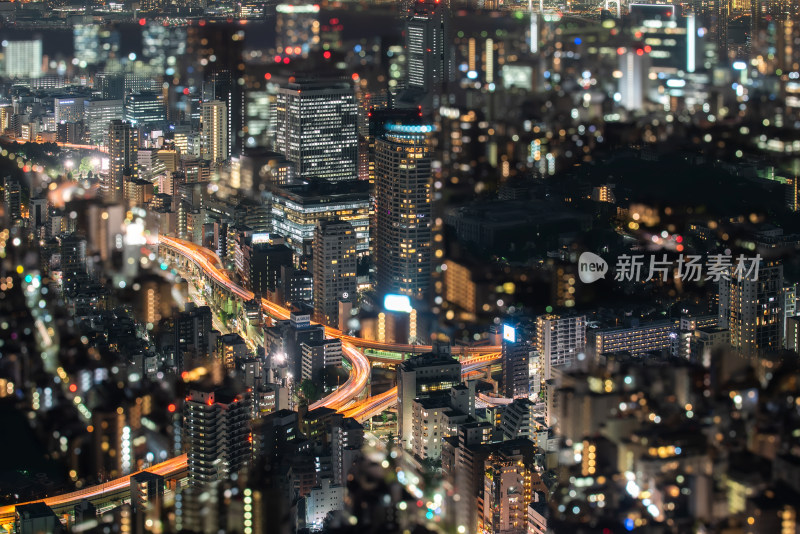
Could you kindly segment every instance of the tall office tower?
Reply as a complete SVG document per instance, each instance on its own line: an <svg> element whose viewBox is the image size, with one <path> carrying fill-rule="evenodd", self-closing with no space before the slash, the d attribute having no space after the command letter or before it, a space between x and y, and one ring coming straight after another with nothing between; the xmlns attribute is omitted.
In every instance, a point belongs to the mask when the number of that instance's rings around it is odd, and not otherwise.
<svg viewBox="0 0 800 534"><path fill-rule="evenodd" d="M502 354L502 394L509 398L528 398L530 394L530 356L534 349L530 339L525 333L521 326L503 325Z"/></svg>
<svg viewBox="0 0 800 534"><path fill-rule="evenodd" d="M212 310L207 306L196 307L192 304L187 306L185 311L177 313L174 318L174 365L181 373L184 369L185 355L195 355L201 357L208 357L212 352Z"/></svg>
<svg viewBox="0 0 800 534"><path fill-rule="evenodd" d="M46 228L49 217L49 202L47 196L43 197L30 198L30 225L37 230Z"/></svg>
<svg viewBox="0 0 800 534"><path fill-rule="evenodd" d="M634 35L638 34L646 36L641 48L646 44L650 52L649 57L652 70L658 73L686 69L690 72L694 72L694 66L689 63L688 58L691 51L693 62L697 57L697 25L695 20L694 13L687 13L681 5L630 3L629 10L632 23L630 30Z"/></svg>
<svg viewBox="0 0 800 534"><path fill-rule="evenodd" d="M250 440L250 424L251 400L248 394L236 394L231 391L214 387L204 388L191 389L184 406L183 442L188 456L188 468L190 485L202 487L226 478L246 466L251 453Z"/></svg>
<svg viewBox="0 0 800 534"><path fill-rule="evenodd" d="M73 27L73 42L74 56L77 61L79 66L82 61L85 66L99 64L103 49L100 43L99 34L101 30L101 26L97 24L75 24Z"/></svg>
<svg viewBox="0 0 800 534"><path fill-rule="evenodd" d="M230 129L226 158L239 155L245 138L244 130L245 104L244 97L245 79L245 67L243 59L243 52L246 36L244 31L237 25L208 25L204 27L186 28L185 54L178 59L175 69L181 86L202 88L197 93L204 101L219 100L225 103L229 119L225 126ZM184 115L189 110L184 108Z"/></svg>
<svg viewBox="0 0 800 534"><path fill-rule="evenodd" d="M719 326L730 330L730 344L744 355L754 356L763 351L780 349L782 345L783 324L783 265L776 261L761 260L757 274L744 273L740 280L732 267L729 279L720 278L719 317Z"/></svg>
<svg viewBox="0 0 800 534"><path fill-rule="evenodd" d="M103 177L102 190L105 199L110 202L118 202L122 200L124 180L128 177L138 178L138 160L139 134L137 129L127 122L119 120L114 120L109 123L108 136L109 158L110 162L107 174Z"/></svg>
<svg viewBox="0 0 800 534"><path fill-rule="evenodd" d="M54 99L54 109L55 123L70 122L79 122L83 120L84 116L84 98L80 97L60 97Z"/></svg>
<svg viewBox="0 0 800 534"><path fill-rule="evenodd" d="M407 87L427 93L454 78L454 64L452 42L450 35L450 14L446 3L438 0L424 0L414 3L406 23L405 46L408 59L407 72Z"/></svg>
<svg viewBox="0 0 800 534"><path fill-rule="evenodd" d="M6 207L6 213L11 221L15 221L22 218L22 189L20 183L17 181L6 177L4 187L4 200Z"/></svg>
<svg viewBox="0 0 800 534"><path fill-rule="evenodd" d="M203 84L203 101L219 100L225 104L227 113L226 122L226 136L228 140L226 159L232 156L241 154L244 142L243 138L244 134L243 129L245 117L244 94L242 87L236 83L232 71L227 69L218 69L207 72L206 79Z"/></svg>
<svg viewBox="0 0 800 534"><path fill-rule="evenodd" d="M216 164L221 163L227 159L229 151L228 146L227 107L225 103L218 100L207 102L202 102L201 107L201 157Z"/></svg>
<svg viewBox="0 0 800 534"><path fill-rule="evenodd" d="M94 79L94 91L97 92L102 100L122 100L125 95L125 78L123 74L117 73L98 73Z"/></svg>
<svg viewBox="0 0 800 534"><path fill-rule="evenodd" d="M127 73L123 75L124 81L124 90L126 94L137 93L157 93L156 97L161 95L162 85L156 81L154 77L140 75L133 73Z"/></svg>
<svg viewBox="0 0 800 534"><path fill-rule="evenodd" d="M764 28L764 16L769 7L769 0L750 0L749 4L750 10L750 50L756 50L761 41L761 34Z"/></svg>
<svg viewBox="0 0 800 534"><path fill-rule="evenodd" d="M164 127L166 116L163 98L160 94L150 91L143 90L126 94L124 101L124 110L125 120L140 129L146 129L148 128L159 129Z"/></svg>
<svg viewBox="0 0 800 534"><path fill-rule="evenodd" d="M88 136L89 144L97 146L108 146L108 131L110 122L116 120L122 120L124 116L123 105L123 100L92 100L85 102L84 112L85 118L85 125L88 132Z"/></svg>
<svg viewBox="0 0 800 534"><path fill-rule="evenodd" d="M276 110L276 133L275 148L297 165L297 173L301 178L317 177L336 182L357 179L358 139L357 127L358 115L353 87L350 81L305 79L294 82L278 90Z"/></svg>
<svg viewBox="0 0 800 534"><path fill-rule="evenodd" d="M317 225L315 233L313 255L313 291L315 320L338 329L342 320L346 321L350 317L339 317L340 302L355 302L357 285L356 279L357 261L356 246L357 242L355 229L349 222L338 220L320 220Z"/></svg>
<svg viewBox="0 0 800 534"><path fill-rule="evenodd" d="M586 316L580 316L561 317L557 315L545 315L537 317L536 351L538 351L543 370L543 380L550 380L552 376L552 368L567 367L571 365L577 360L578 354L584 352L586 345Z"/></svg>
<svg viewBox="0 0 800 534"><path fill-rule="evenodd" d="M795 35L798 33L798 21L800 21L800 6L797 6L798 12L795 16L795 20L789 20L779 21L775 23L776 33L776 64L781 68L788 69L796 63L800 57L800 52L794 44ZM796 96L787 97L787 103L793 98L793 103L797 103Z"/></svg>
<svg viewBox="0 0 800 534"><path fill-rule="evenodd" d="M716 38L719 60L727 63L729 46L728 37L728 28L730 12L730 0L713 0L712 23L713 32Z"/></svg>
<svg viewBox="0 0 800 534"><path fill-rule="evenodd" d="M5 60L5 76L9 78L38 78L42 73L42 42L40 38L36 38L29 40L6 40L3 48L3 52Z"/></svg>
<svg viewBox="0 0 800 534"><path fill-rule="evenodd" d="M448 349L439 353L432 352L411 357L397 367L398 398L399 402L398 417L398 435L404 448L409 448L411 444L411 435L413 427L413 407L415 398L429 397L440 394L448 394L450 389L461 382L461 363L450 355Z"/></svg>
<svg viewBox="0 0 800 534"><path fill-rule="evenodd" d="M431 152L428 135L434 128L429 125L388 123L385 128L385 133L376 142L376 214L377 230L375 251L377 274L377 289L380 294L397 293L420 299L428 295L431 285L431 241L432 237Z"/></svg>
<svg viewBox="0 0 800 534"><path fill-rule="evenodd" d="M619 104L626 109L633 112L642 110L647 96L647 87L649 66L650 62L649 58L649 54L643 53L639 54L639 50L630 49L619 56L619 69L622 73L622 77L619 80Z"/></svg>

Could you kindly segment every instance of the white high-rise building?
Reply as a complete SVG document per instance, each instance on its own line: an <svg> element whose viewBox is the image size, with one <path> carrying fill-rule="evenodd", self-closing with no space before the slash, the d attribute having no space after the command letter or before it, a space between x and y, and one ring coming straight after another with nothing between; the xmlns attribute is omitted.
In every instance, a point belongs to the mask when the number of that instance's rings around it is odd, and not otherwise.
<svg viewBox="0 0 800 534"><path fill-rule="evenodd" d="M5 61L5 76L9 78L38 78L42 73L42 40L38 39L25 40L5 41L5 45L3 50Z"/></svg>
<svg viewBox="0 0 800 534"><path fill-rule="evenodd" d="M277 97L276 114L277 121L275 147L297 166L297 173L301 178L317 177L335 182L357 179L358 141L357 125L358 113L352 82L333 80L299 80L279 89Z"/></svg>
<svg viewBox="0 0 800 534"><path fill-rule="evenodd" d="M586 342L586 316L579 316L563 317L556 315L545 315L537 317L537 330L536 347L539 353L543 368L543 380L550 380L552 376L552 369L556 367L567 367L575 362L578 354L585 350Z"/></svg>
<svg viewBox="0 0 800 534"><path fill-rule="evenodd" d="M644 53L643 50L629 49L619 57L619 69L621 73L619 80L619 84L618 103L627 110L632 111L638 111L642 109L645 103L649 69L649 55Z"/></svg>
<svg viewBox="0 0 800 534"><path fill-rule="evenodd" d="M201 128L202 132L201 139L201 157L214 163L221 163L227 159L228 151L228 147L227 108L224 102L217 100L201 103Z"/></svg>
<svg viewBox="0 0 800 534"><path fill-rule="evenodd" d="M85 102L84 113L85 124L88 130L89 142L92 145L108 147L108 138L109 124L115 120L122 120L124 115L122 100L93 100Z"/></svg>

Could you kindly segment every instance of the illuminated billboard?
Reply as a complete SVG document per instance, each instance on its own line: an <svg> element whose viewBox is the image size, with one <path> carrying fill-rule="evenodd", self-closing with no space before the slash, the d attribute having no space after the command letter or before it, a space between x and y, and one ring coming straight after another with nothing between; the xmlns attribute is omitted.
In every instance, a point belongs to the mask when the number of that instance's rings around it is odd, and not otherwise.
<svg viewBox="0 0 800 534"><path fill-rule="evenodd" d="M408 313L412 312L412 308L409 296L404 295L392 294L387 294L384 299L384 310L391 311Z"/></svg>
<svg viewBox="0 0 800 534"><path fill-rule="evenodd" d="M509 325L503 325L503 340L512 343L516 343L516 331L514 327Z"/></svg>
<svg viewBox="0 0 800 534"><path fill-rule="evenodd" d="M264 244L270 242L270 233L253 233L251 239L251 244L255 245L258 244Z"/></svg>

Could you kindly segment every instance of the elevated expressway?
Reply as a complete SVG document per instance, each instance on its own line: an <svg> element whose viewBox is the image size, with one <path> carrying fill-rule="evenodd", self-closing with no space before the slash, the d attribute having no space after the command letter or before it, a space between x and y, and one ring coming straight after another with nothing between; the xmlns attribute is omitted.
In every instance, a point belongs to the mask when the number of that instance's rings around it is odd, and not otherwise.
<svg viewBox="0 0 800 534"><path fill-rule="evenodd" d="M309 408L327 407L334 408L349 417L364 421L397 403L397 387L378 395L358 401L366 392L371 371L371 360L381 362L386 360L378 356L368 357L363 353L363 349L373 349L383 351L405 353L419 353L431 350L431 346L378 342L347 335L337 329L325 326L326 336L342 340L343 352L352 369L348 380L334 392L313 404ZM254 297L253 293L234 283L229 277L216 254L208 249L187 241L160 235L158 244L192 263L221 290L243 301L251 301ZM23 503L44 502L58 514L70 512L81 500L87 499L99 508L110 503L117 503L130 498L130 474L104 483L72 492ZM476 347L452 347L452 353L462 356L463 372L465 376L499 361L500 347L494 346ZM187 455L183 454L151 467L145 470L159 474L170 480L178 480L187 476ZM286 308L262 298L261 303L263 311L273 318L281 320L288 319L291 312ZM13 532L15 505L0 506L0 531Z"/></svg>
<svg viewBox="0 0 800 534"><path fill-rule="evenodd" d="M117 503L130 497L130 480L134 473L107 482L72 492L23 503L28 504L42 502L51 508L59 516L73 511L74 506L86 498L99 509L108 504ZM183 454L147 468L146 471L164 476L166 480L179 480L188 476L187 455ZM8 532L13 531L13 524L15 520L15 505L0 506L0 532L4 530Z"/></svg>
<svg viewBox="0 0 800 534"><path fill-rule="evenodd" d="M353 413L356 408L364 407L364 403L375 406L374 410L358 414L362 420L369 418L364 414L373 412L378 413L377 408L392 405L387 394L369 398L356 406L350 405L354 400L362 395L367 387L371 369L370 360L382 361L380 357L368 357L360 349L374 349L384 351L403 353L430 352L431 346L390 343L369 340L347 335L335 328L325 326L325 332L328 337L341 339L344 353L353 370L345 384L331 394L310 406L311 409L325 406L347 413ZM159 245L189 261L202 271L204 275L214 282L216 288L243 301L249 301L254 298L254 294L238 285L231 280L216 254L208 249L191 242L166 236L159 236ZM465 347L454 346L451 352L462 356L462 363L465 367L465 373L490 365L496 361L501 348L497 346ZM261 305L264 312L275 319L284 320L289 318L291 312L285 307L262 298Z"/></svg>

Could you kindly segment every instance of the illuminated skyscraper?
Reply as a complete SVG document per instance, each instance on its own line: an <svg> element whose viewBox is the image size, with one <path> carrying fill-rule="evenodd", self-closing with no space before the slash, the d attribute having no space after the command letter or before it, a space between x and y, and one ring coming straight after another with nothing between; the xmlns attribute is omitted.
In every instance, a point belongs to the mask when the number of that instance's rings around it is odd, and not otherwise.
<svg viewBox="0 0 800 534"><path fill-rule="evenodd" d="M79 122L83 120L84 110L84 99L77 97L66 97L62 98L54 98L54 111L56 123L69 122Z"/></svg>
<svg viewBox="0 0 800 534"><path fill-rule="evenodd" d="M85 102L84 113L85 114L84 121L88 131L89 143L93 145L98 145L107 146L108 142L108 133L109 123L114 120L121 120L124 116L122 100L93 100Z"/></svg>
<svg viewBox="0 0 800 534"><path fill-rule="evenodd" d="M728 31L730 4L730 0L713 0L712 25L716 38L719 57L721 61L727 61L729 45L728 40Z"/></svg>
<svg viewBox="0 0 800 534"><path fill-rule="evenodd" d="M406 26L406 48L408 59L407 84L409 88L421 90L426 93L438 85L453 79L454 69L450 34L450 15L446 4L437 0L424 0L413 4Z"/></svg>
<svg viewBox="0 0 800 534"><path fill-rule="evenodd" d="M228 148L227 107L224 102L217 100L201 103L201 127L202 131L201 142L201 157L214 163L220 163L226 160L228 156Z"/></svg>
<svg viewBox="0 0 800 534"><path fill-rule="evenodd" d="M22 218L22 189L19 183L8 178L5 180L4 195L4 199L8 215L13 222Z"/></svg>
<svg viewBox="0 0 800 534"><path fill-rule="evenodd" d="M140 129L155 128L163 128L166 117L164 103L162 96L151 91L139 91L134 93L126 95L124 105L125 120Z"/></svg>
<svg viewBox="0 0 800 534"><path fill-rule="evenodd" d="M619 80L619 102L621 106L630 111L641 111L646 100L646 95L649 66L649 55L645 53L643 49L630 49L619 56L619 69L622 73L622 77Z"/></svg>
<svg viewBox="0 0 800 534"><path fill-rule="evenodd" d="M720 279L719 327L729 329L731 345L746 355L755 355L764 350L779 350L782 344L783 326L782 296L783 290L783 267L779 262L762 260L757 273L757 278L753 275L740 277L732 270L728 280Z"/></svg>
<svg viewBox="0 0 800 534"><path fill-rule="evenodd" d="M233 154L240 155L243 144L243 130L245 109L244 104L244 93L242 89L236 82L235 76L231 70L225 69L217 69L209 71L203 85L203 99L207 101L219 100L225 104L227 116L226 121L227 152L224 159L230 158Z"/></svg>
<svg viewBox="0 0 800 534"><path fill-rule="evenodd" d="M102 181L103 194L106 200L112 202L122 201L123 196L123 185L125 178L138 178L138 160L139 134L137 129L127 122L120 120L112 120L109 126L109 139L108 143L109 149L109 169Z"/></svg>
<svg viewBox="0 0 800 534"><path fill-rule="evenodd" d="M339 302L351 302L355 300L357 287L356 278L357 261L356 248L357 241L355 229L349 222L338 220L322 220L317 223L314 242L313 263L313 280L314 286L313 295L316 320L330 326L339 327Z"/></svg>
<svg viewBox="0 0 800 534"><path fill-rule="evenodd" d="M377 287L380 294L397 293L420 299L427 295L431 285L431 236L432 228L431 213L431 161L429 135L434 127L424 124L395 123L387 123L384 134L376 142L376 209L377 231L375 252L377 273Z"/></svg>
<svg viewBox="0 0 800 534"><path fill-rule="evenodd" d="M6 41L3 50L5 61L5 76L9 78L38 78L42 73L42 42L40 38L29 40L22 40Z"/></svg>
<svg viewBox="0 0 800 534"><path fill-rule="evenodd" d="M315 176L336 182L357 179L358 134L357 129L358 114L353 87L349 81L327 80L299 80L279 89L277 103L276 149L297 165L298 175L303 178Z"/></svg>

